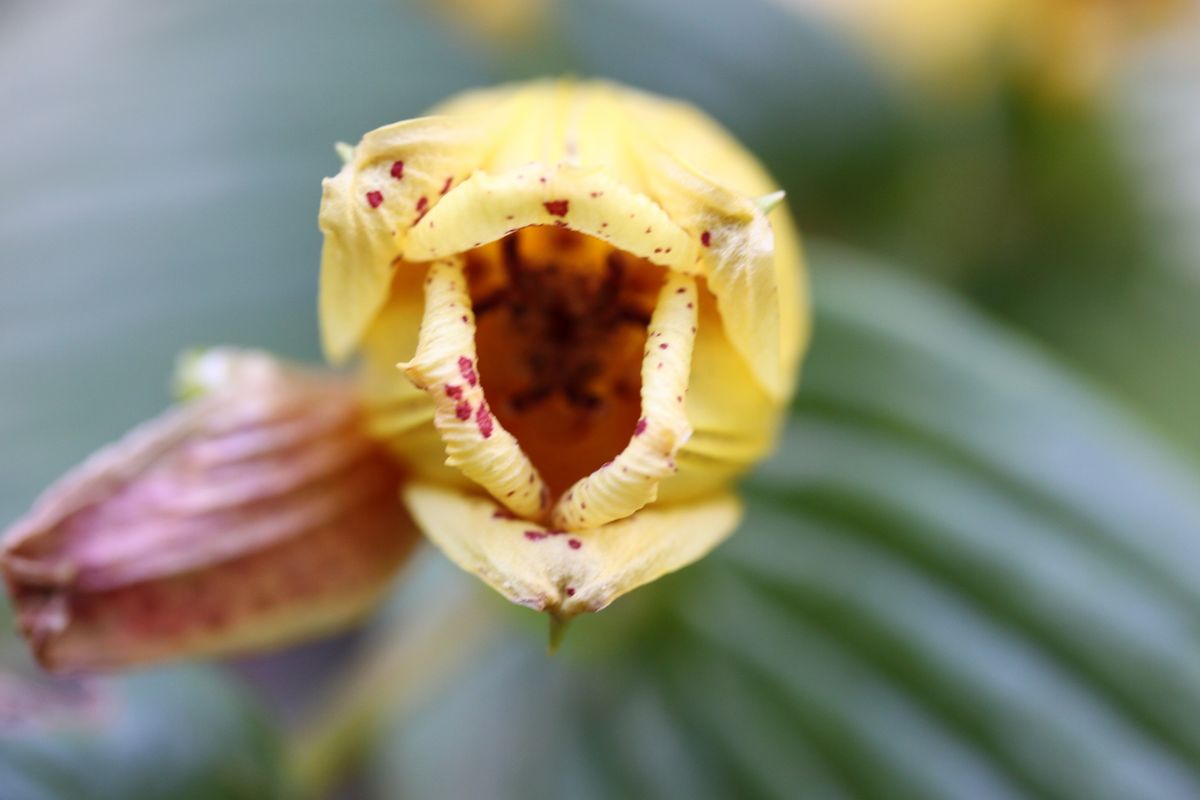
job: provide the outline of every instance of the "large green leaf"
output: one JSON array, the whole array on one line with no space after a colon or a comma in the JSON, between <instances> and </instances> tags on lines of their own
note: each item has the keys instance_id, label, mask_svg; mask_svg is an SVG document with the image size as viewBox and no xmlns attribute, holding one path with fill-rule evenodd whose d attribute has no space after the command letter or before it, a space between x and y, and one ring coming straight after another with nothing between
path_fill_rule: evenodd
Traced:
<instances>
[{"instance_id":1,"label":"large green leaf","mask_svg":"<svg viewBox=\"0 0 1200 800\"><path fill-rule=\"evenodd\" d=\"M1164 800L1200 797L1200 483L1162 451L1129 417L1028 344L946 295L835 249L816 248L817 333L797 411L778 455L748 482L749 514L742 531L712 558L621 601L594 619L579 621L558 659L547 659L534 637L501 638L442 691L392 725L373 762L379 797L677 797L1096 798Z\"/></svg>"},{"instance_id":2,"label":"large green leaf","mask_svg":"<svg viewBox=\"0 0 1200 800\"><path fill-rule=\"evenodd\" d=\"M283 796L277 738L253 705L228 680L214 671L193 668L156 671L121 679L53 680L0 676L0 795L7 800L264 800Z\"/></svg>"}]
</instances>

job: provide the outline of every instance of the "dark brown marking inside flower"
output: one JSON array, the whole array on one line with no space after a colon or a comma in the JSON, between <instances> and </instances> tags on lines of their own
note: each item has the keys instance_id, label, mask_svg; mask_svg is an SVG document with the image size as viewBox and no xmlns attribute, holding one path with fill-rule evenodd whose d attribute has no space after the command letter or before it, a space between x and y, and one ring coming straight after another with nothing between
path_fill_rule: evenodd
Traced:
<instances>
[{"instance_id":1,"label":"dark brown marking inside flower","mask_svg":"<svg viewBox=\"0 0 1200 800\"><path fill-rule=\"evenodd\" d=\"M466 273L476 319L477 372L494 415L519 442L555 496L620 453L627 444L641 415L641 368L649 321L666 272L663 268L619 250L601 240L554 226L532 226L516 231L499 241L468 251Z\"/></svg>"}]
</instances>

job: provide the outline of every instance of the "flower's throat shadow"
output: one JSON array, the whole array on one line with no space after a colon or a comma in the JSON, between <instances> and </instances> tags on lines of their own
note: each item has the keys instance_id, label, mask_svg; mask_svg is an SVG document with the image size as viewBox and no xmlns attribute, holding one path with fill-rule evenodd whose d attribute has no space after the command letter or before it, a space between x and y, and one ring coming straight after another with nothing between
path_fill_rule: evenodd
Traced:
<instances>
[{"instance_id":1,"label":"flower's throat shadow","mask_svg":"<svg viewBox=\"0 0 1200 800\"><path fill-rule=\"evenodd\" d=\"M480 379L493 413L520 444L555 496L615 457L629 442L641 413L641 370L648 325L666 270L615 248L601 240L559 227L533 225L467 253L466 274L477 325L476 341Z\"/></svg>"}]
</instances>

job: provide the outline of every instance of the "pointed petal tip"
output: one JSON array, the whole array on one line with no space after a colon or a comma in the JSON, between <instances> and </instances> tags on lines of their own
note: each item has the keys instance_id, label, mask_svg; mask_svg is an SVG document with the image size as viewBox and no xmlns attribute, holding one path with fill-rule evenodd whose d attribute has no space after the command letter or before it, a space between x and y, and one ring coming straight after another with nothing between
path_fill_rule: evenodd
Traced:
<instances>
[{"instance_id":1,"label":"pointed petal tip","mask_svg":"<svg viewBox=\"0 0 1200 800\"><path fill-rule=\"evenodd\" d=\"M782 203L786 198L786 193L783 189L755 198L754 203L764 215L768 214Z\"/></svg>"}]
</instances>

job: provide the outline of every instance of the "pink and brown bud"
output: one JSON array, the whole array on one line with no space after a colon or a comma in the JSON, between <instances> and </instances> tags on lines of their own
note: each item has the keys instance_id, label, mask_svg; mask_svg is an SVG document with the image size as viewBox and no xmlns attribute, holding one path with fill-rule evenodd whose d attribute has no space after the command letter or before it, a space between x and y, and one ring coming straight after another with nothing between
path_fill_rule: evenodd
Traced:
<instances>
[{"instance_id":1,"label":"pink and brown bud","mask_svg":"<svg viewBox=\"0 0 1200 800\"><path fill-rule=\"evenodd\" d=\"M414 528L397 501L399 476L394 465L363 432L354 392L337 379L285 367L262 354L213 350L190 363L185 382L196 398L172 409L99 452L53 486L7 534L0 549L0 565L16 607L18 621L42 665L55 670L109 668L179 657L257 649L342 626L368 610L390 581L415 540Z\"/></svg>"}]
</instances>

